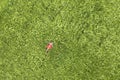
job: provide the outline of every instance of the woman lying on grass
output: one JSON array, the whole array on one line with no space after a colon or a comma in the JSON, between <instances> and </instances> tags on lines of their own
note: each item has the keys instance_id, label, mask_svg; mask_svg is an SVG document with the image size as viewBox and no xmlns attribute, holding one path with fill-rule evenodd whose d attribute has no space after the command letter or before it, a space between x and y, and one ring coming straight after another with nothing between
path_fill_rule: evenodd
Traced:
<instances>
[{"instance_id":1,"label":"woman lying on grass","mask_svg":"<svg viewBox=\"0 0 120 80\"><path fill-rule=\"evenodd\" d=\"M49 50L52 49L53 45L53 42L52 42L48 43L48 45L46 47L46 52L47 54Z\"/></svg>"}]
</instances>

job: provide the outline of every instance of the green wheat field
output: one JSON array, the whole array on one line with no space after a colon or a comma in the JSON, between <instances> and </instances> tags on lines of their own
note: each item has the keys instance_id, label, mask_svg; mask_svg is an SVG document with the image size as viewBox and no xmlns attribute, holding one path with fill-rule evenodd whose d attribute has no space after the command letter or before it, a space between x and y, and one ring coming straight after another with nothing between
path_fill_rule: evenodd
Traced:
<instances>
[{"instance_id":1,"label":"green wheat field","mask_svg":"<svg viewBox=\"0 0 120 80\"><path fill-rule=\"evenodd\" d=\"M120 80L120 0L0 0L0 80ZM51 41L53 41L53 48L46 55L46 45Z\"/></svg>"}]
</instances>

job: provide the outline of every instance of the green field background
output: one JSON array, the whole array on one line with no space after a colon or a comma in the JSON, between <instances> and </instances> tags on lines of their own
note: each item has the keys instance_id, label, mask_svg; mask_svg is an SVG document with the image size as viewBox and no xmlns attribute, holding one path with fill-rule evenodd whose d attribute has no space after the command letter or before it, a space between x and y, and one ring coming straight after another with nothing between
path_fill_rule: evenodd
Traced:
<instances>
[{"instance_id":1,"label":"green field background","mask_svg":"<svg viewBox=\"0 0 120 80\"><path fill-rule=\"evenodd\" d=\"M120 80L120 0L0 0L0 80ZM53 48L46 56L45 50L45 46L50 42L48 41L53 41Z\"/></svg>"}]
</instances>

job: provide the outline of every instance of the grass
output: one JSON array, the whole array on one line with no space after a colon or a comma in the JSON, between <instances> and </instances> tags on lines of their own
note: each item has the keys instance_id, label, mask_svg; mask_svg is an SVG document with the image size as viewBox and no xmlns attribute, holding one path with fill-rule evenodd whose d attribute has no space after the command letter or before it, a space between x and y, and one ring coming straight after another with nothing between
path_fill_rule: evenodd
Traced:
<instances>
[{"instance_id":1,"label":"grass","mask_svg":"<svg viewBox=\"0 0 120 80\"><path fill-rule=\"evenodd\" d=\"M120 19L120 0L17 0L1 0L0 3L0 80L119 80L120 78ZM45 46L51 39L54 43L54 47L48 54L46 57L45 52Z\"/></svg>"}]
</instances>

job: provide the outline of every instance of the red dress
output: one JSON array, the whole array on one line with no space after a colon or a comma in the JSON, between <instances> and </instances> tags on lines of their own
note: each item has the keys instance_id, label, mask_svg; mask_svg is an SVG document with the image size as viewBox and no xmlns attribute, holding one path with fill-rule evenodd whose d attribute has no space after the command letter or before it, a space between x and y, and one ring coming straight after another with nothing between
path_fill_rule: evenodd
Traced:
<instances>
[{"instance_id":1,"label":"red dress","mask_svg":"<svg viewBox=\"0 0 120 80\"><path fill-rule=\"evenodd\" d=\"M46 48L48 49L52 49L52 44L49 43Z\"/></svg>"}]
</instances>

